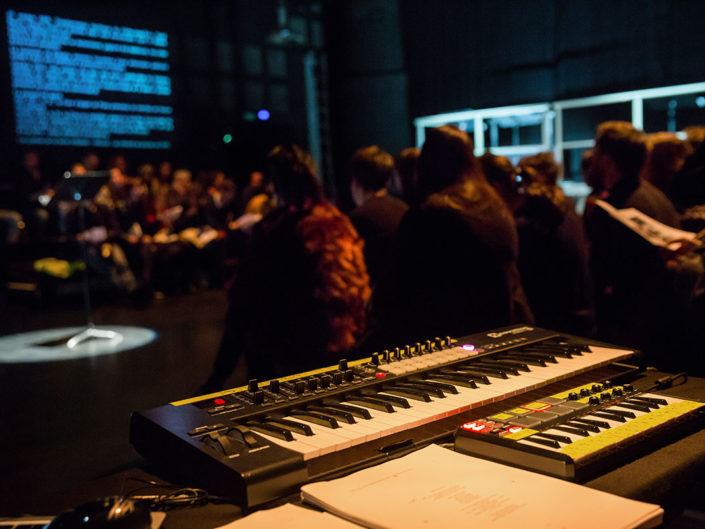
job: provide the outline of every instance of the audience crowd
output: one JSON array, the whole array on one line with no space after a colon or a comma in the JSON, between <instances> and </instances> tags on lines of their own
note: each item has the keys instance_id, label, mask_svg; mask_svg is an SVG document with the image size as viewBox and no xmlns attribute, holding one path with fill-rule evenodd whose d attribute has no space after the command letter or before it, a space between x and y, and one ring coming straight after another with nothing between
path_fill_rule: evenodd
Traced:
<instances>
[{"instance_id":1,"label":"audience crowd","mask_svg":"<svg viewBox=\"0 0 705 529\"><path fill-rule=\"evenodd\" d=\"M81 214L77 202L51 199L55 190L43 176L36 151L25 154L15 211L2 210L5 241L38 240L54 237L85 241L118 286L128 292L169 292L228 283L230 300L223 339L213 373L201 390L218 390L244 355L250 376L261 380L334 363L338 359L446 335L459 336L516 323L526 323L642 350L651 366L704 374L701 346L705 335L705 269L700 239L705 223L705 127L686 128L686 140L672 133L645 134L626 122L603 122L597 129L594 149L583 154L583 175L592 192L581 215L559 185L560 167L549 152L513 161L490 153L475 158L471 137L453 125L430 129L422 149L407 148L396 157L373 145L355 151L349 165L353 208L347 216L325 198L310 155L295 145L280 145L269 152L263 172L254 172L241 190L220 170L192 174L165 161L157 166L146 164L129 173L125 157L115 156L105 166L110 178ZM614 209L633 208L668 227L688 230L658 246L614 218ZM96 154L90 153L70 169L75 176L103 168ZM11 227L24 225L24 235Z\"/></svg>"}]
</instances>

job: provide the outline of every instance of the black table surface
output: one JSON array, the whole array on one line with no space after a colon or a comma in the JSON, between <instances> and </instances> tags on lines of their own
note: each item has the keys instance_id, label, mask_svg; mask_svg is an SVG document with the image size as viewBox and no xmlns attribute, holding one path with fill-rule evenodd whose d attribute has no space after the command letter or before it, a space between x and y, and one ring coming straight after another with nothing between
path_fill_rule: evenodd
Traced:
<instances>
[{"instance_id":1,"label":"black table surface","mask_svg":"<svg viewBox=\"0 0 705 529\"><path fill-rule=\"evenodd\" d=\"M700 430L615 469L585 483L589 487L624 497L658 504L665 508L667 520L678 515L684 507L697 505L700 500L705 509L705 430ZM35 514L53 514L99 497L123 494L145 485L140 480L164 481L159 475L159 471L150 468L146 462L144 466L125 470L108 476L87 482L60 495L37 499ZM169 510L162 527L166 529L210 529L226 524L246 514L234 505L222 503L209 503L205 505ZM677 384L670 388L658 392L682 398L705 402L705 378L688 377L687 382ZM662 377L664 373L647 370L633 383L639 390L651 387L655 379ZM289 502L298 502L298 496L294 495L264 506L271 507ZM151 494L155 491L145 490L143 494Z\"/></svg>"}]
</instances>

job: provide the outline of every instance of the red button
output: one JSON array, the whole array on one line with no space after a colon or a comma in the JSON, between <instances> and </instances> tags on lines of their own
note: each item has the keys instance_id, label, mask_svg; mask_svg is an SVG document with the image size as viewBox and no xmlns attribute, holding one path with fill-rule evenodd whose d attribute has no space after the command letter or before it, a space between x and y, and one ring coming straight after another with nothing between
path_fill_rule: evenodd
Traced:
<instances>
[{"instance_id":1,"label":"red button","mask_svg":"<svg viewBox=\"0 0 705 529\"><path fill-rule=\"evenodd\" d=\"M383 372L376 372L375 375L378 378L383 378L387 376L387 374Z\"/></svg>"},{"instance_id":2,"label":"red button","mask_svg":"<svg viewBox=\"0 0 705 529\"><path fill-rule=\"evenodd\" d=\"M221 398L217 398L212 402L217 405L223 405L227 403L227 402L225 399Z\"/></svg>"}]
</instances>

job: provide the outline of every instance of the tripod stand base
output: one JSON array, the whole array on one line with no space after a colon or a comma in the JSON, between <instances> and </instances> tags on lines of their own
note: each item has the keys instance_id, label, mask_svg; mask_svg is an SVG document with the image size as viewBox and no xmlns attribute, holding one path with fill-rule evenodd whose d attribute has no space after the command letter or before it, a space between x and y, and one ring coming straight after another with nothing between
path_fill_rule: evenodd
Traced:
<instances>
[{"instance_id":1,"label":"tripod stand base","mask_svg":"<svg viewBox=\"0 0 705 529\"><path fill-rule=\"evenodd\" d=\"M100 329L93 327L89 327L78 333L67 340L66 345L69 349L73 349L82 343L92 339L101 339L114 341L118 343L122 341L123 335L115 331L104 329Z\"/></svg>"}]
</instances>

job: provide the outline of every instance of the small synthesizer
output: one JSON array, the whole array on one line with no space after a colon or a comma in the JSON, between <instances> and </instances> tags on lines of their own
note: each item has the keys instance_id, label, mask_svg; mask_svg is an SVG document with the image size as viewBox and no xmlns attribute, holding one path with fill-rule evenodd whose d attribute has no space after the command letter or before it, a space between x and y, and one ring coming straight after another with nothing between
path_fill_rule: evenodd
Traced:
<instances>
[{"instance_id":1,"label":"small synthesizer","mask_svg":"<svg viewBox=\"0 0 705 529\"><path fill-rule=\"evenodd\" d=\"M486 417L467 422L458 429L455 435L455 447L456 451L574 481L584 481L646 453L665 443L705 426L705 404L650 392L639 392L630 384L614 385L609 379L576 387L504 410Z\"/></svg>"}]
</instances>

